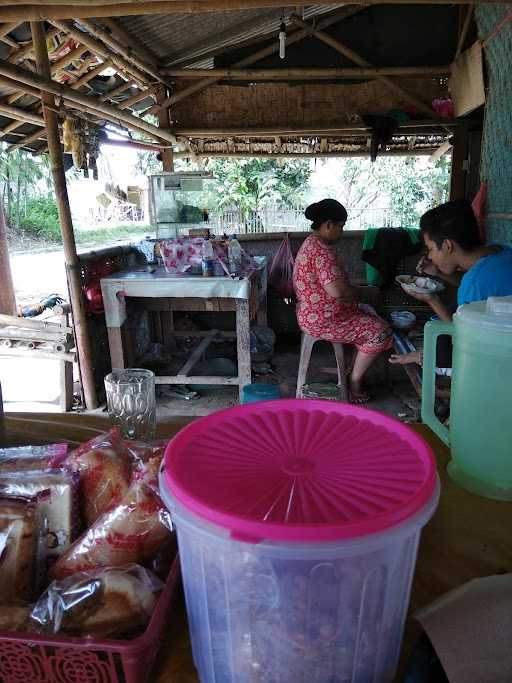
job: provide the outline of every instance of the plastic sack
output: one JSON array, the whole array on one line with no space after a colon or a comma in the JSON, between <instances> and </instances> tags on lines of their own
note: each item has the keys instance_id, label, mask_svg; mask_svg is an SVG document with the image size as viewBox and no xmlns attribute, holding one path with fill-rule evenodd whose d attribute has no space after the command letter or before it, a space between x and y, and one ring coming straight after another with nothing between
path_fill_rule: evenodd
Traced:
<instances>
[{"instance_id":1,"label":"plastic sack","mask_svg":"<svg viewBox=\"0 0 512 683\"><path fill-rule=\"evenodd\" d=\"M164 266L166 271L171 274L180 274L184 273L192 267L200 268L202 260L202 252L203 238L198 238L178 237L171 240L165 240L160 242L160 254L163 260Z\"/></svg>"},{"instance_id":2,"label":"plastic sack","mask_svg":"<svg viewBox=\"0 0 512 683\"><path fill-rule=\"evenodd\" d=\"M132 457L127 447L121 438L119 430L114 428L82 445L68 456L66 464L74 472L79 474L80 480L80 502L82 515L86 526L91 526L103 513L119 504L127 492L130 485L132 470Z\"/></svg>"},{"instance_id":3,"label":"plastic sack","mask_svg":"<svg viewBox=\"0 0 512 683\"><path fill-rule=\"evenodd\" d=\"M68 445L64 443L39 446L27 446L8 448L0 448L0 473L4 472L26 470L43 470L59 466L66 457L68 450Z\"/></svg>"},{"instance_id":4,"label":"plastic sack","mask_svg":"<svg viewBox=\"0 0 512 683\"><path fill-rule=\"evenodd\" d=\"M269 274L268 280L271 285L281 293L283 297L290 298L294 296L293 277L294 260L291 248L290 238L286 235L273 259Z\"/></svg>"},{"instance_id":5,"label":"plastic sack","mask_svg":"<svg viewBox=\"0 0 512 683\"><path fill-rule=\"evenodd\" d=\"M13 632L18 631L27 631L30 627L30 619L31 605L16 604L10 604L6 605L2 604L0 611L0 632L7 631Z\"/></svg>"},{"instance_id":6,"label":"plastic sack","mask_svg":"<svg viewBox=\"0 0 512 683\"><path fill-rule=\"evenodd\" d=\"M0 604L15 600L26 601L30 600L32 593L37 563L38 541L38 529L37 506L33 499L20 497L0 497Z\"/></svg>"},{"instance_id":7,"label":"plastic sack","mask_svg":"<svg viewBox=\"0 0 512 683\"><path fill-rule=\"evenodd\" d=\"M50 579L60 579L81 571L87 571L103 566L116 567L131 563L142 564L150 562L156 555L162 543L169 537L171 525L169 514L163 505L158 495L144 481L134 481L121 503L98 518L92 526L64 552L51 568L49 573Z\"/></svg>"},{"instance_id":8,"label":"plastic sack","mask_svg":"<svg viewBox=\"0 0 512 683\"><path fill-rule=\"evenodd\" d=\"M43 548L42 552L45 559L57 557L67 548L77 535L78 505L78 476L66 470L42 471L35 471L27 470L19 472L0 472L0 494L6 496L36 497L38 512L38 521L43 542Z\"/></svg>"},{"instance_id":9,"label":"plastic sack","mask_svg":"<svg viewBox=\"0 0 512 683\"><path fill-rule=\"evenodd\" d=\"M30 618L33 629L46 634L64 633L73 636L102 638L132 635L145 628L151 617L163 584L159 579L146 569L135 564L117 568L102 568L77 574L61 581L53 581L48 588L33 607Z\"/></svg>"}]
</instances>

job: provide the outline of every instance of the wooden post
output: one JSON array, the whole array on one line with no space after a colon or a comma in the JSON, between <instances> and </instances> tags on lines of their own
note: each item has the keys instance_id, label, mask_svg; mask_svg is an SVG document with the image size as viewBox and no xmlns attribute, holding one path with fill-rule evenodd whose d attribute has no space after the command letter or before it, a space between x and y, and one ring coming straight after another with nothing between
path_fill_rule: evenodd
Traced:
<instances>
[{"instance_id":1,"label":"wooden post","mask_svg":"<svg viewBox=\"0 0 512 683\"><path fill-rule=\"evenodd\" d=\"M162 167L164 172L170 172L174 171L173 154L172 148L167 148L162 150L161 154L162 156ZM163 107L158 111L159 128L168 129L170 128L170 109ZM166 88L162 86L157 90L157 104L160 105L167 98Z\"/></svg>"},{"instance_id":2,"label":"wooden post","mask_svg":"<svg viewBox=\"0 0 512 683\"><path fill-rule=\"evenodd\" d=\"M67 277L73 314L74 326L80 371L86 407L91 410L98 406L92 363L92 350L88 332L86 314L81 286L80 266L77 254L72 220L67 190L59 132L57 115L49 108L45 107L45 103L54 107L55 102L52 94L42 90L41 95L45 120L55 194L58 206L63 243ZM42 77L50 80L50 67L42 22L30 22L36 59L37 68Z\"/></svg>"},{"instance_id":3,"label":"wooden post","mask_svg":"<svg viewBox=\"0 0 512 683\"><path fill-rule=\"evenodd\" d=\"M0 289L0 313L10 315L16 315L16 305L10 264L5 224L5 218L3 208L0 202L0 280L1 284Z\"/></svg>"}]
</instances>

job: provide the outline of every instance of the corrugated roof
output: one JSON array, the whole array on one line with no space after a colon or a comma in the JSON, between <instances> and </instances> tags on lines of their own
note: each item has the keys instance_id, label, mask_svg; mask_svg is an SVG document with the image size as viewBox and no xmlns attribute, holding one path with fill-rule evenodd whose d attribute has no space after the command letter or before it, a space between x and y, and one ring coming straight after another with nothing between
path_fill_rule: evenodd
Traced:
<instances>
[{"instance_id":1,"label":"corrugated roof","mask_svg":"<svg viewBox=\"0 0 512 683\"><path fill-rule=\"evenodd\" d=\"M199 59L214 50L220 50L252 40L261 39L279 30L282 12L276 9L260 10L262 9L198 14L176 14L149 16L124 17L119 20L128 32L156 55L163 65L168 66L195 58ZM309 18L335 10L336 6L315 5L304 9L304 18ZM196 67L199 62L193 62ZM289 9L286 14L291 14Z\"/></svg>"}]
</instances>

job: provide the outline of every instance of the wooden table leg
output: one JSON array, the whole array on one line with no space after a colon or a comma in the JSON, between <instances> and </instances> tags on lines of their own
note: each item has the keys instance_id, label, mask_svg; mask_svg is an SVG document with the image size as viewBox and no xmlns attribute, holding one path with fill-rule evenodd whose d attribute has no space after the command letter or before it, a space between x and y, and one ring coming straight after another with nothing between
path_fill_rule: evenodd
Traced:
<instances>
[{"instance_id":1,"label":"wooden table leg","mask_svg":"<svg viewBox=\"0 0 512 683\"><path fill-rule=\"evenodd\" d=\"M257 314L257 324L260 326L267 326L268 323L267 318L267 275L266 269L262 275L261 288L261 294Z\"/></svg>"},{"instance_id":2,"label":"wooden table leg","mask_svg":"<svg viewBox=\"0 0 512 683\"><path fill-rule=\"evenodd\" d=\"M119 369L125 369L125 363L123 351L122 335L120 327L107 327L112 369L114 370Z\"/></svg>"},{"instance_id":3,"label":"wooden table leg","mask_svg":"<svg viewBox=\"0 0 512 683\"><path fill-rule=\"evenodd\" d=\"M237 344L238 373L240 402L242 400L243 388L246 385L251 383L251 367L250 344L250 326L249 303L246 299L236 299L236 322Z\"/></svg>"},{"instance_id":4,"label":"wooden table leg","mask_svg":"<svg viewBox=\"0 0 512 683\"><path fill-rule=\"evenodd\" d=\"M73 363L66 361L60 361L60 407L62 412L69 412L73 405Z\"/></svg>"}]
</instances>

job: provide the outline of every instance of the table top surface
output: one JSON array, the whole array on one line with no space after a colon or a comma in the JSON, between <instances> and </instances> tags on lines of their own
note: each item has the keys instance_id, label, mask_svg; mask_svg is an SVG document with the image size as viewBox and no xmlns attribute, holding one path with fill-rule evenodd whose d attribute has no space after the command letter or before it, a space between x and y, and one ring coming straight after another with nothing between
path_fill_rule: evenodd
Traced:
<instances>
[{"instance_id":1,"label":"table top surface","mask_svg":"<svg viewBox=\"0 0 512 683\"><path fill-rule=\"evenodd\" d=\"M436 456L441 484L441 494L438 509L422 534L411 596L410 615L418 608L427 604L451 589L476 577L512 572L512 545L510 541L510 530L512 523L512 503L494 501L477 496L458 487L447 475L446 468L449 458L449 449L424 425L411 425L431 446ZM10 413L6 415L6 429L8 445L45 443L64 440L74 446L106 430L109 425L107 417L99 415ZM193 665L183 600L180 595L176 601L152 683L197 683L198 679ZM193 418L173 418L158 424L158 437L172 437ZM419 626L413 617L409 616L405 631L402 662L406 659L419 633Z\"/></svg>"}]
</instances>

